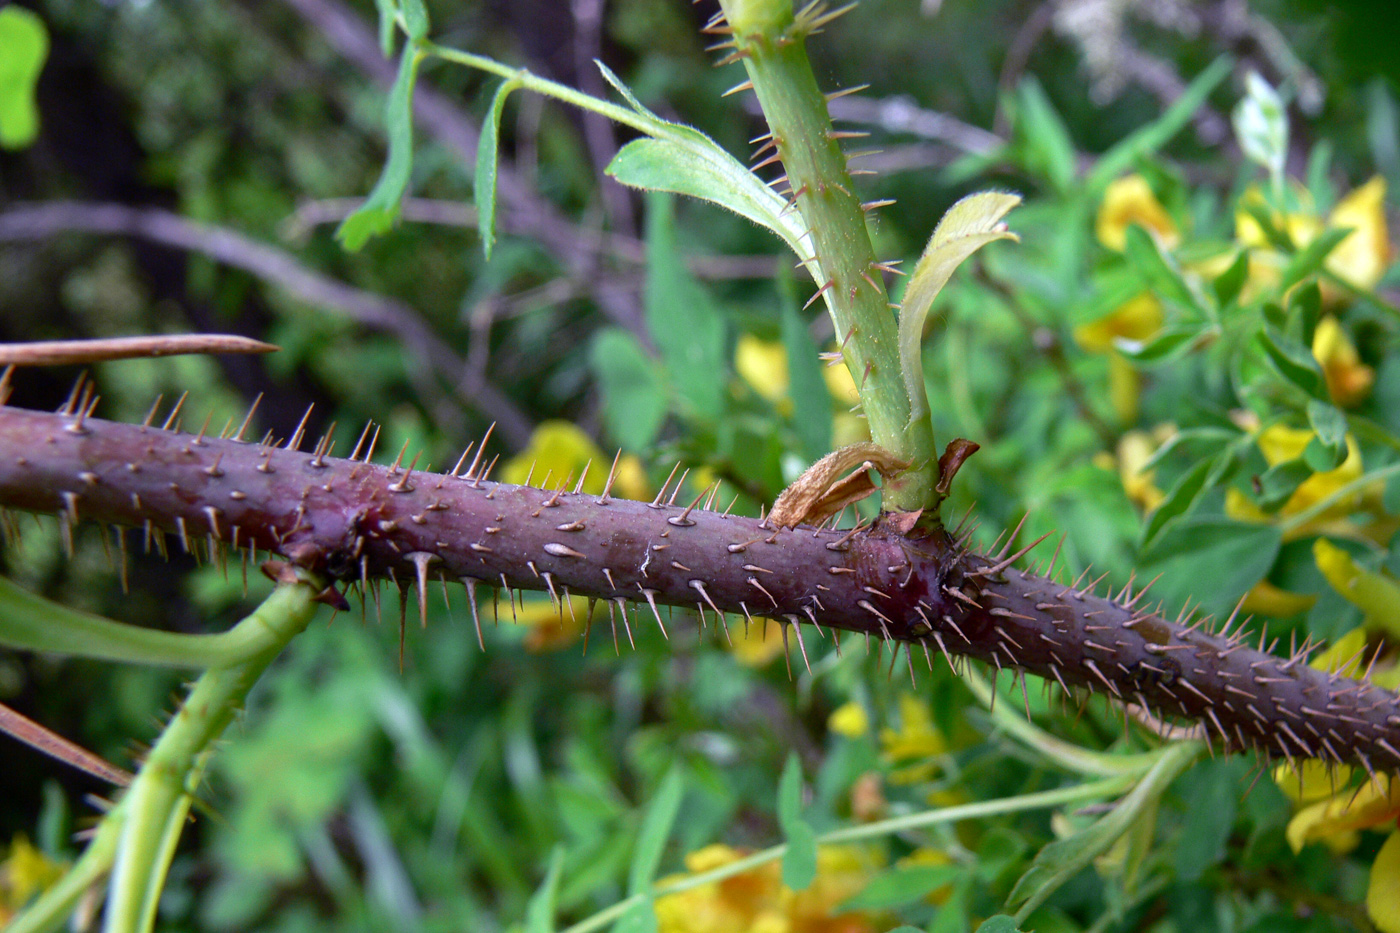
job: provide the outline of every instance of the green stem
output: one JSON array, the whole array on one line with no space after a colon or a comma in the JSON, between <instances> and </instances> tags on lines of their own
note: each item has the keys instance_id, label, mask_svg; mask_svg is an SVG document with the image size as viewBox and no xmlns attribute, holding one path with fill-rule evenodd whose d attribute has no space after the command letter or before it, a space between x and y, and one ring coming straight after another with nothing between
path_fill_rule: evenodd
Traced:
<instances>
[{"instance_id":1,"label":"green stem","mask_svg":"<svg viewBox=\"0 0 1400 933\"><path fill-rule=\"evenodd\" d=\"M112 874L104 929L110 933L134 933L151 928L164 879L209 751L245 701L249 691L284 646L307 625L316 612L318 585L283 585L231 631L252 650L245 661L209 668L199 679L182 706L172 718L119 803L104 818L92 843L74 868L13 923L10 933L37 933L58 928L82 895L110 870Z\"/></svg>"},{"instance_id":2,"label":"green stem","mask_svg":"<svg viewBox=\"0 0 1400 933\"><path fill-rule=\"evenodd\" d=\"M1135 776L1123 775L1098 781L1024 795L937 809L830 832L817 837L818 845L844 843L886 836L939 824L1007 813L1035 810L1115 796L1131 787ZM565 929L562 933L590 933L616 920L637 905L649 899L677 893L729 878L781 859L787 850L786 844L780 844L719 867L656 886L651 891L631 896Z\"/></svg>"},{"instance_id":3,"label":"green stem","mask_svg":"<svg viewBox=\"0 0 1400 933\"><path fill-rule=\"evenodd\" d=\"M246 660L264 649L260 634L242 625L223 633L203 635L179 634L120 623L56 603L21 588L5 577L0 578L0 643L9 648L132 663L197 668L231 664Z\"/></svg>"},{"instance_id":4,"label":"green stem","mask_svg":"<svg viewBox=\"0 0 1400 933\"><path fill-rule=\"evenodd\" d=\"M834 322L839 346L860 393L873 440L912 466L887 484L883 497L886 509L909 511L937 506L938 468L930 419L912 420L912 405L901 373L896 323L866 224L865 210L857 196L822 93L817 86L805 48L805 36L820 26L820 12L794 17L791 0L720 0L730 26L736 55L741 57L772 132L772 139L785 169L792 196L809 232L827 281L820 284Z\"/></svg>"}]
</instances>

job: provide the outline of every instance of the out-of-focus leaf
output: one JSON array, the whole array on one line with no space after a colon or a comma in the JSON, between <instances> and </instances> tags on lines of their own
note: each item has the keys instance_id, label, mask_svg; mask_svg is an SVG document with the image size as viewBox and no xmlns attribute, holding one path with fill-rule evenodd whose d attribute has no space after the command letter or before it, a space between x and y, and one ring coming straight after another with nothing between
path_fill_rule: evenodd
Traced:
<instances>
[{"instance_id":1,"label":"out-of-focus leaf","mask_svg":"<svg viewBox=\"0 0 1400 933\"><path fill-rule=\"evenodd\" d=\"M1018 141L1023 148L1023 157L1031 170L1037 171L1050 181L1056 191L1067 192L1073 182L1076 170L1075 151L1064 121L1056 111L1038 81L1028 76L1018 85L1016 93L1016 125Z\"/></svg>"},{"instance_id":2,"label":"out-of-focus leaf","mask_svg":"<svg viewBox=\"0 0 1400 933\"><path fill-rule=\"evenodd\" d=\"M864 910L889 910L911 903L948 884L965 873L965 869L957 865L913 865L892 869L876 876L861 892L841 904L841 911Z\"/></svg>"},{"instance_id":3,"label":"out-of-focus leaf","mask_svg":"<svg viewBox=\"0 0 1400 933\"><path fill-rule=\"evenodd\" d=\"M416 78L424 54L407 44L402 53L397 77L389 95L385 110L389 144L388 158L379 179L364 204L341 223L336 235L347 250L357 251L371 238L387 232L398 218L402 199L407 189L411 177L413 160L412 101Z\"/></svg>"},{"instance_id":4,"label":"out-of-focus leaf","mask_svg":"<svg viewBox=\"0 0 1400 933\"><path fill-rule=\"evenodd\" d=\"M1156 240L1143 228L1135 224L1126 229L1125 254L1130 263L1143 277L1147 285L1163 298L1200 315L1204 313L1197 298L1185 281L1180 269L1172 258L1165 254Z\"/></svg>"},{"instance_id":5,"label":"out-of-focus leaf","mask_svg":"<svg viewBox=\"0 0 1400 933\"><path fill-rule=\"evenodd\" d=\"M395 0L375 0L375 4L378 18L378 32L380 48L386 58L391 57L393 53L398 6Z\"/></svg>"},{"instance_id":6,"label":"out-of-focus leaf","mask_svg":"<svg viewBox=\"0 0 1400 933\"><path fill-rule=\"evenodd\" d=\"M650 448L664 422L669 405L669 386L660 366L642 347L632 334L619 328L602 328L594 337L590 354L590 365L602 392L604 422L611 437L629 450L640 452Z\"/></svg>"},{"instance_id":7,"label":"out-of-focus leaf","mask_svg":"<svg viewBox=\"0 0 1400 933\"><path fill-rule=\"evenodd\" d=\"M647 249L647 277L645 291L645 310L648 329L660 352L687 414L712 421L722 413L728 369L725 358L725 322L706 290L692 276L680 258L675 229L673 201L669 195L654 192L648 196Z\"/></svg>"},{"instance_id":8,"label":"out-of-focus leaf","mask_svg":"<svg viewBox=\"0 0 1400 933\"><path fill-rule=\"evenodd\" d=\"M1200 459L1184 474L1179 478L1160 505L1154 510L1145 527L1140 548L1147 550L1170 523L1189 511L1202 492L1215 460L1214 456Z\"/></svg>"},{"instance_id":9,"label":"out-of-focus leaf","mask_svg":"<svg viewBox=\"0 0 1400 933\"><path fill-rule=\"evenodd\" d=\"M1319 364L1307 347L1273 327L1266 325L1260 334L1259 338L1270 360L1280 375L1315 399L1324 400L1328 399L1325 379Z\"/></svg>"},{"instance_id":10,"label":"out-of-focus leaf","mask_svg":"<svg viewBox=\"0 0 1400 933\"><path fill-rule=\"evenodd\" d=\"M1182 129L1219 84L1229 76L1233 69L1233 61L1226 55L1214 61L1194 79L1170 107L1155 121L1135 131L1112 147L1099 158L1085 180L1084 188L1097 198L1112 180L1130 170L1136 162L1158 150Z\"/></svg>"},{"instance_id":11,"label":"out-of-focus leaf","mask_svg":"<svg viewBox=\"0 0 1400 933\"><path fill-rule=\"evenodd\" d=\"M1215 332L1212 328L1199 325L1178 325L1164 328L1147 341L1137 341L1119 337L1114 340L1114 347L1126 356L1142 364L1157 363L1177 358Z\"/></svg>"},{"instance_id":12,"label":"out-of-focus leaf","mask_svg":"<svg viewBox=\"0 0 1400 933\"><path fill-rule=\"evenodd\" d=\"M35 13L16 5L9 5L0 10L0 148L13 150L25 148L37 138L39 130L39 116L35 98L35 88L49 50L49 36L43 20Z\"/></svg>"},{"instance_id":13,"label":"out-of-focus leaf","mask_svg":"<svg viewBox=\"0 0 1400 933\"><path fill-rule=\"evenodd\" d=\"M551 854L545 878L540 887L529 900L526 911L526 933L554 933L555 928L554 919L555 906L560 876L563 864L564 850L562 846L556 846Z\"/></svg>"},{"instance_id":14,"label":"out-of-focus leaf","mask_svg":"<svg viewBox=\"0 0 1400 933\"><path fill-rule=\"evenodd\" d=\"M787 354L789 378L789 394L793 404L793 422L805 459L814 462L830 451L832 422L830 395L821 372L821 364L816 346L798 311L795 291L790 287L783 289L781 305L781 336ZM791 275L786 280L791 287Z\"/></svg>"},{"instance_id":15,"label":"out-of-focus leaf","mask_svg":"<svg viewBox=\"0 0 1400 933\"><path fill-rule=\"evenodd\" d=\"M784 885L795 891L805 890L815 878L817 867L817 848L815 831L801 816L802 802L802 770L796 752L790 752L779 783L778 806L778 820L786 840L786 851L783 858L782 874Z\"/></svg>"},{"instance_id":16,"label":"out-of-focus leaf","mask_svg":"<svg viewBox=\"0 0 1400 933\"><path fill-rule=\"evenodd\" d=\"M1248 279L1249 267L1249 251L1242 248L1227 270L1213 280L1212 287L1220 307L1226 307L1237 299Z\"/></svg>"},{"instance_id":17,"label":"out-of-focus leaf","mask_svg":"<svg viewBox=\"0 0 1400 933\"><path fill-rule=\"evenodd\" d=\"M1149 578L1161 573L1162 577L1154 590L1167 605L1185 605L1187 600L1208 612L1222 617L1230 611L1244 594L1268 573L1277 557L1282 539L1281 532L1272 525L1237 522L1220 516L1192 516L1183 519L1162 534L1139 558L1138 572Z\"/></svg>"},{"instance_id":18,"label":"out-of-focus leaf","mask_svg":"<svg viewBox=\"0 0 1400 933\"><path fill-rule=\"evenodd\" d=\"M430 27L427 11L423 0L399 0L400 9L402 13L406 31L411 40L417 41L425 38Z\"/></svg>"},{"instance_id":19,"label":"out-of-focus leaf","mask_svg":"<svg viewBox=\"0 0 1400 933\"><path fill-rule=\"evenodd\" d=\"M1323 267L1327 258L1337 246L1353 232L1351 228L1331 228L1323 232L1292 257L1281 274L1279 289L1284 292L1305 279L1319 272Z\"/></svg>"}]
</instances>

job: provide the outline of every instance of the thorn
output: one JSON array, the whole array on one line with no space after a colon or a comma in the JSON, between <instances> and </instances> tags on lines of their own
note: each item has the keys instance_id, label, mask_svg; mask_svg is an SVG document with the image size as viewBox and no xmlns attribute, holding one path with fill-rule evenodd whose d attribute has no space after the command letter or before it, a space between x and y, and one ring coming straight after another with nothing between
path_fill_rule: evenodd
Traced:
<instances>
[{"instance_id":1,"label":"thorn","mask_svg":"<svg viewBox=\"0 0 1400 933\"><path fill-rule=\"evenodd\" d=\"M611 490L616 478L621 454L620 447L615 454L599 500L600 504L608 504Z\"/></svg>"},{"instance_id":2,"label":"thorn","mask_svg":"<svg viewBox=\"0 0 1400 933\"><path fill-rule=\"evenodd\" d=\"M722 93L721 97L727 97L748 90L753 90L753 84L751 80L745 80Z\"/></svg>"},{"instance_id":3,"label":"thorn","mask_svg":"<svg viewBox=\"0 0 1400 933\"><path fill-rule=\"evenodd\" d=\"M428 552L416 551L406 556L414 564L417 573L418 595L421 628L426 629L427 621L427 569L432 562L440 559L435 555Z\"/></svg>"},{"instance_id":4,"label":"thorn","mask_svg":"<svg viewBox=\"0 0 1400 933\"><path fill-rule=\"evenodd\" d=\"M238 430L231 439L236 442L242 442L244 433L250 425L256 411L263 397L263 393L260 392L255 398L251 404L248 411L240 425Z\"/></svg>"},{"instance_id":5,"label":"thorn","mask_svg":"<svg viewBox=\"0 0 1400 933\"><path fill-rule=\"evenodd\" d=\"M850 95L856 94L869 89L870 84L861 84L849 88L827 93L824 96L828 103L837 99Z\"/></svg>"},{"instance_id":6,"label":"thorn","mask_svg":"<svg viewBox=\"0 0 1400 933\"><path fill-rule=\"evenodd\" d=\"M665 640L669 640L669 636L660 616L657 605L654 598L656 591L649 589L642 589L642 592L648 604L651 609Z\"/></svg>"},{"instance_id":7,"label":"thorn","mask_svg":"<svg viewBox=\"0 0 1400 933\"><path fill-rule=\"evenodd\" d=\"M180 396L171 412L162 426L161 430L170 430L172 425L178 417L183 405L188 397L188 392L184 392Z\"/></svg>"},{"instance_id":8,"label":"thorn","mask_svg":"<svg viewBox=\"0 0 1400 933\"><path fill-rule=\"evenodd\" d=\"M460 578L468 597L473 621L480 649L484 652L484 641L476 594L476 588L479 581L471 577L465 576Z\"/></svg>"},{"instance_id":9,"label":"thorn","mask_svg":"<svg viewBox=\"0 0 1400 933\"><path fill-rule=\"evenodd\" d=\"M648 506L655 509L662 508L661 501L672 478L674 478L676 472L680 467L679 461L673 467L665 482L664 481L656 496Z\"/></svg>"},{"instance_id":10,"label":"thorn","mask_svg":"<svg viewBox=\"0 0 1400 933\"><path fill-rule=\"evenodd\" d=\"M475 484L480 482L477 472L488 441L495 427L494 421L488 428L477 446L477 451L464 477L471 480Z\"/></svg>"},{"instance_id":11,"label":"thorn","mask_svg":"<svg viewBox=\"0 0 1400 933\"><path fill-rule=\"evenodd\" d=\"M314 407L314 403L307 408L295 430L292 436L288 441L285 448L290 451L295 451L299 450L303 440L307 423Z\"/></svg>"}]
</instances>

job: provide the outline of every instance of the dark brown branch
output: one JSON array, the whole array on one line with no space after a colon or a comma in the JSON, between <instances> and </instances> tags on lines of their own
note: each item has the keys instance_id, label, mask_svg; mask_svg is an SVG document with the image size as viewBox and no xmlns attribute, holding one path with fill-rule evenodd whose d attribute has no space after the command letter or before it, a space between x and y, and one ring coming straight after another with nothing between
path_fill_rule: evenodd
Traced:
<instances>
[{"instance_id":1,"label":"dark brown branch","mask_svg":"<svg viewBox=\"0 0 1400 933\"><path fill-rule=\"evenodd\" d=\"M97 421L84 412L49 414L0 407L0 506L53 513L70 524L82 519L145 528L148 535L176 534L188 550L203 540L270 551L309 570L368 587L386 579L417 590L423 614L427 587L440 579L464 583L473 604L479 586L582 595L611 602L626 626L655 618L658 604L692 607L716 621L765 616L791 626L804 657L803 630L822 639L844 630L903 645L911 652L965 656L1104 694L1163 715L1199 722L1225 746L1282 758L1317 757L1383 772L1400 772L1400 696L1307 666L1305 652L1284 660L1245 645L1238 635L1213 634L1137 607L1141 594L1098 595L1013 566L1022 554L987 556L964 550L939 529L904 537L889 520L862 530L773 529L756 520L674 505L651 504L487 482L473 467L463 476L418 473L298 451Z\"/></svg>"}]
</instances>

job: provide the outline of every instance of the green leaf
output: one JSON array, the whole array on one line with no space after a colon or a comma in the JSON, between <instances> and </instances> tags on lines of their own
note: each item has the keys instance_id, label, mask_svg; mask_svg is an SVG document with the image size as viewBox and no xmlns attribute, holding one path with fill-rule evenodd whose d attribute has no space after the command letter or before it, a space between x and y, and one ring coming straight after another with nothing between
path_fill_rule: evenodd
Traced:
<instances>
[{"instance_id":1,"label":"green leaf","mask_svg":"<svg viewBox=\"0 0 1400 933\"><path fill-rule=\"evenodd\" d=\"M1204 316L1204 312L1197 298L1186 282L1179 267L1173 258L1163 252L1159 243L1141 226L1134 224L1126 229L1125 246L1125 255L1129 262L1143 277L1148 287L1165 299Z\"/></svg>"},{"instance_id":2,"label":"green leaf","mask_svg":"<svg viewBox=\"0 0 1400 933\"><path fill-rule=\"evenodd\" d=\"M1310 478L1316 472L1304 457L1297 457L1277 463L1257 477L1258 494L1257 503L1264 511L1272 513L1283 507L1301 484Z\"/></svg>"},{"instance_id":3,"label":"green leaf","mask_svg":"<svg viewBox=\"0 0 1400 933\"><path fill-rule=\"evenodd\" d=\"M429 19L423 0L399 0L401 10L406 31L409 37L416 42L425 38L430 28Z\"/></svg>"},{"instance_id":4,"label":"green leaf","mask_svg":"<svg viewBox=\"0 0 1400 933\"><path fill-rule=\"evenodd\" d=\"M1001 914L990 917L978 926L976 933L1021 933L1015 918L1007 915Z\"/></svg>"},{"instance_id":5,"label":"green leaf","mask_svg":"<svg viewBox=\"0 0 1400 933\"><path fill-rule=\"evenodd\" d=\"M725 357L725 322L707 292L692 276L680 259L676 237L672 199L665 194L653 193L648 198L646 239L647 247L647 275L644 298L646 322L687 414L711 421L718 419L723 411L728 366Z\"/></svg>"},{"instance_id":6,"label":"green leaf","mask_svg":"<svg viewBox=\"0 0 1400 933\"><path fill-rule=\"evenodd\" d=\"M898 325L898 336L902 373L911 405L911 423L925 417L929 411L921 359L924 323L932 303L958 266L984 245L999 239L1019 239L1007 230L1002 218L1022 200L1018 195L999 192L983 192L965 197L954 204L943 216L930 238L904 292Z\"/></svg>"},{"instance_id":7,"label":"green leaf","mask_svg":"<svg viewBox=\"0 0 1400 933\"><path fill-rule=\"evenodd\" d=\"M959 865L916 865L892 869L876 876L859 893L840 904L840 911L869 910L891 910L921 899L936 890L947 885L966 872Z\"/></svg>"},{"instance_id":8,"label":"green leaf","mask_svg":"<svg viewBox=\"0 0 1400 933\"><path fill-rule=\"evenodd\" d=\"M1308 402L1307 413L1310 426L1317 436L1317 441L1330 451L1344 458L1347 450L1346 439L1348 425L1346 415L1338 408L1329 402L1313 399ZM1337 464L1333 464L1329 469L1335 468Z\"/></svg>"},{"instance_id":9,"label":"green leaf","mask_svg":"<svg viewBox=\"0 0 1400 933\"><path fill-rule=\"evenodd\" d=\"M1297 335L1304 345L1311 347L1315 337L1316 328L1322 314L1322 301L1321 290L1318 281L1314 279L1288 291L1288 307L1286 319L1288 332Z\"/></svg>"},{"instance_id":10,"label":"green leaf","mask_svg":"<svg viewBox=\"0 0 1400 933\"><path fill-rule=\"evenodd\" d=\"M628 895L642 894L649 891L655 877L663 851L678 813L684 789L681 772L675 767L663 779L647 809L639 831L629 872Z\"/></svg>"},{"instance_id":11,"label":"green leaf","mask_svg":"<svg viewBox=\"0 0 1400 933\"><path fill-rule=\"evenodd\" d=\"M347 250L358 251L371 238L387 232L398 218L401 202L410 181L413 160L412 101L419 66L424 53L406 45L401 56L399 70L386 105L386 120L389 144L389 156L380 177L365 203L341 223L335 235Z\"/></svg>"},{"instance_id":12,"label":"green leaf","mask_svg":"<svg viewBox=\"0 0 1400 933\"><path fill-rule=\"evenodd\" d=\"M1224 618L1245 593L1267 574L1272 567L1281 546L1281 532L1272 525L1237 522L1220 516L1192 516L1183 519L1159 537L1150 548L1140 554L1138 574L1147 578L1163 574L1155 590L1166 605L1184 605L1188 599L1204 611Z\"/></svg>"},{"instance_id":13,"label":"green leaf","mask_svg":"<svg viewBox=\"0 0 1400 933\"><path fill-rule=\"evenodd\" d=\"M619 93L633 110L639 114L650 118L660 123L667 123L663 119L642 104L631 89L602 61L595 59L594 63L599 69L605 81Z\"/></svg>"},{"instance_id":14,"label":"green leaf","mask_svg":"<svg viewBox=\"0 0 1400 933\"><path fill-rule=\"evenodd\" d=\"M1322 270L1327 258L1342 241L1353 232L1352 228L1329 228L1321 233L1293 256L1282 272L1278 287L1281 292L1286 292L1295 285Z\"/></svg>"},{"instance_id":15,"label":"green leaf","mask_svg":"<svg viewBox=\"0 0 1400 933\"><path fill-rule=\"evenodd\" d=\"M1328 400L1325 379L1319 364L1309 348L1269 324L1262 329L1259 338L1271 362L1282 377L1316 399L1324 401Z\"/></svg>"},{"instance_id":16,"label":"green leaf","mask_svg":"<svg viewBox=\"0 0 1400 933\"><path fill-rule=\"evenodd\" d=\"M793 421L803 456L811 463L830 452L832 423L830 395L821 371L822 363L818 356L818 351L798 310L798 303L791 274L786 274L782 280L781 317L781 337L787 353L789 376L789 393L793 403Z\"/></svg>"},{"instance_id":17,"label":"green leaf","mask_svg":"<svg viewBox=\"0 0 1400 933\"><path fill-rule=\"evenodd\" d=\"M563 864L564 850L562 845L556 845L552 851L545 878L540 887L529 900L526 910L526 933L555 933L554 917L558 887Z\"/></svg>"},{"instance_id":18,"label":"green leaf","mask_svg":"<svg viewBox=\"0 0 1400 933\"><path fill-rule=\"evenodd\" d=\"M478 147L474 178L474 197L478 212L478 230L485 259L490 260L496 237L496 204L499 157L499 131L504 105L511 92L520 86L520 79L509 79L498 87L483 123Z\"/></svg>"},{"instance_id":19,"label":"green leaf","mask_svg":"<svg viewBox=\"0 0 1400 933\"><path fill-rule=\"evenodd\" d=\"M817 847L815 831L801 818L803 780L800 762L795 752L790 752L779 783L778 804L778 820L785 837L787 846L782 865L783 883L794 891L805 890L815 878L817 866Z\"/></svg>"},{"instance_id":20,"label":"green leaf","mask_svg":"<svg viewBox=\"0 0 1400 933\"><path fill-rule=\"evenodd\" d=\"M1241 780L1248 768L1239 759L1222 759L1201 763L1182 779L1188 783L1182 789L1193 803L1186 810L1184 823L1176 843L1175 866L1181 882L1194 882L1202 878L1208 868L1222 860L1226 853L1226 844L1234 828L1241 791Z\"/></svg>"},{"instance_id":21,"label":"green leaf","mask_svg":"<svg viewBox=\"0 0 1400 933\"><path fill-rule=\"evenodd\" d=\"M1139 819L1156 807L1162 793L1174 778L1192 762L1201 749L1179 744L1167 748L1137 785L1105 815L1086 828L1068 837L1049 843L1036 856L1029 868L1016 883L1007 899L1007 907L1023 905L1017 916L1024 917L1055 890L1088 866L1094 859L1105 852Z\"/></svg>"},{"instance_id":22,"label":"green leaf","mask_svg":"<svg viewBox=\"0 0 1400 933\"><path fill-rule=\"evenodd\" d=\"M1199 325L1176 325L1163 328L1149 340L1139 341L1115 337L1114 346L1122 354L1142 364L1157 363L1177 358L1217 332L1213 327Z\"/></svg>"},{"instance_id":23,"label":"green leaf","mask_svg":"<svg viewBox=\"0 0 1400 933\"><path fill-rule=\"evenodd\" d=\"M1202 492L1217 455L1213 455L1198 461L1184 474L1179 478L1167 495L1152 513L1144 529L1140 548L1144 551L1148 549L1169 524L1190 510Z\"/></svg>"},{"instance_id":24,"label":"green leaf","mask_svg":"<svg viewBox=\"0 0 1400 933\"><path fill-rule=\"evenodd\" d=\"M605 172L623 184L649 191L662 191L685 195L714 203L771 230L783 239L801 259L814 269L814 280L823 281L819 269L815 269L811 244L794 211L788 210L787 202L768 187L741 163L698 130L678 124L663 122L659 128L667 137L637 139L624 145L607 167Z\"/></svg>"},{"instance_id":25,"label":"green leaf","mask_svg":"<svg viewBox=\"0 0 1400 933\"><path fill-rule=\"evenodd\" d=\"M629 451L647 451L651 446L663 425L669 406L669 387L664 373L658 363L644 349L632 334L619 328L605 326L595 334L590 351L590 365L601 392L603 405L602 413L609 435Z\"/></svg>"},{"instance_id":26,"label":"green leaf","mask_svg":"<svg viewBox=\"0 0 1400 933\"><path fill-rule=\"evenodd\" d=\"M1190 122L1193 115L1204 103L1214 89L1232 73L1234 63L1227 55L1217 59L1195 78L1170 107L1158 119L1134 132L1112 147L1099 158L1085 180L1084 188L1095 197L1099 197L1109 183L1132 168L1134 164L1158 150Z\"/></svg>"},{"instance_id":27,"label":"green leaf","mask_svg":"<svg viewBox=\"0 0 1400 933\"><path fill-rule=\"evenodd\" d=\"M1249 249L1241 249L1228 269L1213 281L1212 286L1219 306L1223 308L1234 302L1239 296L1248 279L1249 267Z\"/></svg>"},{"instance_id":28,"label":"green leaf","mask_svg":"<svg viewBox=\"0 0 1400 933\"><path fill-rule=\"evenodd\" d=\"M39 116L35 98L35 88L49 51L49 36L43 20L30 10L11 4L0 9L0 61L0 148L14 150L25 148L37 138L39 130Z\"/></svg>"},{"instance_id":29,"label":"green leaf","mask_svg":"<svg viewBox=\"0 0 1400 933\"><path fill-rule=\"evenodd\" d=\"M1039 82L1032 77L1026 77L1016 90L1016 127L1018 140L1025 149L1025 156L1029 168L1040 173L1049 180L1056 191L1067 192L1074 181L1076 170L1076 154L1065 123L1053 107Z\"/></svg>"}]
</instances>

